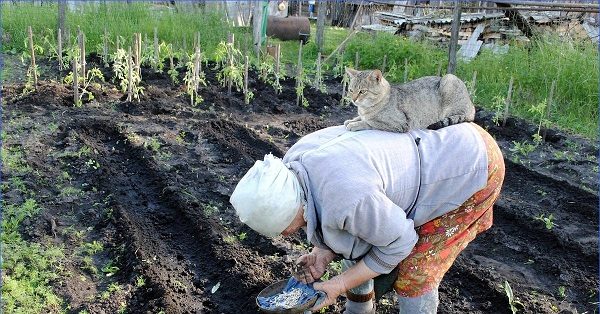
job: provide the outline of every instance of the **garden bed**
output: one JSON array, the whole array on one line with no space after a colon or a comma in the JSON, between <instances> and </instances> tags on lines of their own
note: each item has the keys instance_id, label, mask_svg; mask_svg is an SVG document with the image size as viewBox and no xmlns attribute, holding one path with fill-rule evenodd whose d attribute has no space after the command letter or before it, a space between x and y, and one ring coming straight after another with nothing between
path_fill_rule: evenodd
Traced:
<instances>
[{"instance_id":1,"label":"garden bed","mask_svg":"<svg viewBox=\"0 0 600 314\"><path fill-rule=\"evenodd\" d=\"M310 88L305 91L309 107L296 107L295 80L285 79L281 95L262 82L249 80L255 98L246 106L241 92L230 94L216 82L215 73L207 70L207 85L199 90L205 102L192 107L182 88L173 86L168 76L143 69L145 93L139 102L128 102L112 83L103 84L102 90L93 90L96 99L78 108L72 106L72 88L44 79L33 94L21 95L23 84L4 85L3 96L4 148L8 153L21 152L29 172L3 167L4 201L16 205L33 197L44 212L24 221L21 230L26 240L65 248L58 278L51 283L71 312L110 313L125 309L130 313L247 313L257 311L255 296L267 285L288 276L294 259L309 249L301 236L267 240L239 222L228 200L236 183L252 164L269 152L279 157L302 136L322 128L339 124L356 114L352 106L340 106L339 81L327 79L328 94ZM518 302L512 302L521 313L592 312L597 308L598 264L598 189L597 146L587 140L549 129L546 142L527 155L515 149L515 144L530 140L538 126L510 117L505 128L492 124L492 113L478 109L476 122L489 130L504 151L507 168L505 184L494 213L494 226L468 246L447 274L440 288L440 313L511 313L504 285L508 281ZM393 313L391 294L378 307L381 313ZM95 241L103 244L100 250L84 252L81 248ZM339 306L328 310L338 313Z\"/></svg>"}]
</instances>

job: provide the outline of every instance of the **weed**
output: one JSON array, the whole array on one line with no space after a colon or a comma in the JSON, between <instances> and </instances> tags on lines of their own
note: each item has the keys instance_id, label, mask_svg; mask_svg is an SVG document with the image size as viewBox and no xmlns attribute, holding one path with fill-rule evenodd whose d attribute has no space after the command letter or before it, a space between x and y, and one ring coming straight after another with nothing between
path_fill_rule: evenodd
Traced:
<instances>
[{"instance_id":1,"label":"weed","mask_svg":"<svg viewBox=\"0 0 600 314\"><path fill-rule=\"evenodd\" d=\"M100 164L95 160L94 159L90 159L85 162L85 164L86 166L91 169L96 170L100 168Z\"/></svg>"},{"instance_id":2,"label":"weed","mask_svg":"<svg viewBox=\"0 0 600 314\"><path fill-rule=\"evenodd\" d=\"M554 218L553 214L551 214L546 217L545 214L541 214L538 216L534 217L535 220L542 221L547 229L550 230L554 227L559 225L554 223Z\"/></svg>"},{"instance_id":3,"label":"weed","mask_svg":"<svg viewBox=\"0 0 600 314\"><path fill-rule=\"evenodd\" d=\"M97 268L94 264L93 259L91 256L84 256L81 261L82 262L81 269L88 272L92 275L95 276L99 273Z\"/></svg>"},{"instance_id":4,"label":"weed","mask_svg":"<svg viewBox=\"0 0 600 314\"><path fill-rule=\"evenodd\" d=\"M495 125L499 126L500 124L500 119L504 118L504 116L503 109L506 101L505 98L499 95L495 95L493 99L491 106L491 108L494 114L493 115L492 120Z\"/></svg>"},{"instance_id":5,"label":"weed","mask_svg":"<svg viewBox=\"0 0 600 314\"><path fill-rule=\"evenodd\" d=\"M240 241L244 241L247 237L247 234L245 232L241 232L238 236L238 238Z\"/></svg>"},{"instance_id":6,"label":"weed","mask_svg":"<svg viewBox=\"0 0 600 314\"><path fill-rule=\"evenodd\" d=\"M91 256L100 252L103 250L103 245L102 243L95 240L94 241L85 243L81 246L81 252L86 255Z\"/></svg>"},{"instance_id":7,"label":"weed","mask_svg":"<svg viewBox=\"0 0 600 314\"><path fill-rule=\"evenodd\" d=\"M542 190L536 190L536 193L542 196L546 196L547 194L547 192Z\"/></svg>"},{"instance_id":8,"label":"weed","mask_svg":"<svg viewBox=\"0 0 600 314\"><path fill-rule=\"evenodd\" d=\"M567 298L566 297L566 287L564 286L559 286L558 289L558 296L563 299Z\"/></svg>"},{"instance_id":9,"label":"weed","mask_svg":"<svg viewBox=\"0 0 600 314\"><path fill-rule=\"evenodd\" d=\"M212 202L201 204L201 205L203 212L204 215L208 217L209 216L211 216L216 213L219 212L219 209L222 205L220 203L216 203L211 201Z\"/></svg>"},{"instance_id":10,"label":"weed","mask_svg":"<svg viewBox=\"0 0 600 314\"><path fill-rule=\"evenodd\" d=\"M144 147L154 152L158 152L160 150L161 146L161 144L158 138L156 137L152 137L150 138L144 142Z\"/></svg>"},{"instance_id":11,"label":"weed","mask_svg":"<svg viewBox=\"0 0 600 314\"><path fill-rule=\"evenodd\" d=\"M139 288L145 286L146 282L144 277L140 275L139 274L136 278L135 282L135 286Z\"/></svg>"},{"instance_id":12,"label":"weed","mask_svg":"<svg viewBox=\"0 0 600 314\"><path fill-rule=\"evenodd\" d=\"M236 237L232 235L228 235L223 238L224 242L228 244L232 244L236 242L237 238Z\"/></svg>"},{"instance_id":13,"label":"weed","mask_svg":"<svg viewBox=\"0 0 600 314\"><path fill-rule=\"evenodd\" d=\"M119 267L113 265L113 261L109 261L101 270L106 276L106 277L110 277L114 275L119 271Z\"/></svg>"},{"instance_id":14,"label":"weed","mask_svg":"<svg viewBox=\"0 0 600 314\"><path fill-rule=\"evenodd\" d=\"M503 287L506 294L507 295L510 307L512 313L515 314L518 312L516 305L519 305L523 307L523 304L519 301L515 299L512 289L508 281L505 281Z\"/></svg>"},{"instance_id":15,"label":"weed","mask_svg":"<svg viewBox=\"0 0 600 314\"><path fill-rule=\"evenodd\" d=\"M184 131L180 131L175 138L175 141L179 144L184 144L185 142L186 132Z\"/></svg>"},{"instance_id":16,"label":"weed","mask_svg":"<svg viewBox=\"0 0 600 314\"><path fill-rule=\"evenodd\" d=\"M117 311L118 314L125 314L127 311L127 306L125 302L121 302L119 307Z\"/></svg>"}]
</instances>

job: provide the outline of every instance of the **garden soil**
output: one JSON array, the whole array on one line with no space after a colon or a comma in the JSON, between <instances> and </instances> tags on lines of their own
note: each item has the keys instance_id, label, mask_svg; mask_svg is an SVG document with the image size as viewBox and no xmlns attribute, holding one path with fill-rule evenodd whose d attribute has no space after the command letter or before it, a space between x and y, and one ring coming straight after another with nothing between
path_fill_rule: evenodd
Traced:
<instances>
[{"instance_id":1,"label":"garden soil","mask_svg":"<svg viewBox=\"0 0 600 314\"><path fill-rule=\"evenodd\" d=\"M242 94L234 90L231 95L216 82L215 74L208 66L207 85L199 89L204 101L193 107L181 86L173 86L167 76L144 68L143 79L144 94L140 101L127 102L111 81L112 71L104 69L107 80L100 89L91 89L96 98L79 108L72 106L72 88L57 81L58 71L48 71L35 92L22 96L23 84L16 82L3 86L3 148L9 152L23 151L23 161L34 170L21 175L3 168L3 182L19 176L31 196L12 189L4 190L4 202L20 204L26 197L34 197L45 211L39 216L26 219L22 231L27 240L65 248L59 279L50 283L69 306L67 312L114 313L123 308L132 313L256 313L255 296L267 285L288 276L294 260L310 248L302 235L271 240L259 235L238 221L228 199L235 185L256 160L268 153L280 156L302 136L322 128L339 124L356 114L353 106L340 106L340 80L328 79L326 93L307 88L308 108L297 106L293 78L282 81L283 93L276 93L272 87L251 78L250 86L255 98L245 106ZM496 138L503 151L507 168L505 184L494 212L494 226L471 243L453 265L441 284L439 313L512 313L504 287L507 281L514 292L516 309L526 313L593 313L598 307L598 189L597 144L553 129L547 130L546 141L527 155L514 150L515 142L530 141L538 126L510 117L504 127L493 124L493 113L478 109L476 121ZM81 244L94 241L104 243L103 250L93 255L95 269L84 262ZM392 293L378 303L378 313L394 313ZM343 302L327 311L340 313ZM543 219L553 215L549 226Z\"/></svg>"}]
</instances>

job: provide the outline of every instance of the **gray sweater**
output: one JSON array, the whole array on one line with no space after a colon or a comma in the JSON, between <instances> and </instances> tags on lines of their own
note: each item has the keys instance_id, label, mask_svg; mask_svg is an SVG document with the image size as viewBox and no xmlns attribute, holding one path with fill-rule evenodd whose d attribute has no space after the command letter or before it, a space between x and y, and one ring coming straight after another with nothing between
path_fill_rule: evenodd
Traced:
<instances>
[{"instance_id":1,"label":"gray sweater","mask_svg":"<svg viewBox=\"0 0 600 314\"><path fill-rule=\"evenodd\" d=\"M410 253L418 238L415 228L458 207L473 194L485 186L487 179L487 155L483 140L471 124L462 123L437 130L416 130L405 133L394 133L375 130L349 132L342 126L326 128L305 136L292 146L283 158L283 162L297 174L306 196L305 216L307 221L306 233L309 241L314 245L329 249L349 260L363 259L368 267L378 273L388 273Z\"/></svg>"}]
</instances>

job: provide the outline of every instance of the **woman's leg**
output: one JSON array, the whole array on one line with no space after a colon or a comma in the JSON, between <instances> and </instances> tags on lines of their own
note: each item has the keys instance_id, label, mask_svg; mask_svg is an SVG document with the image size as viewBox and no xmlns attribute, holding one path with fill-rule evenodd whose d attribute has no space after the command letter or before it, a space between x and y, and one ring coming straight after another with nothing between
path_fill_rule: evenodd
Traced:
<instances>
[{"instance_id":1,"label":"woman's leg","mask_svg":"<svg viewBox=\"0 0 600 314\"><path fill-rule=\"evenodd\" d=\"M347 300L345 305L345 309L344 314L352 314L375 313L373 300L374 298L374 284L373 280L369 280L364 283L346 292ZM342 271L345 271L349 268L353 266L356 262L348 260L342 260Z\"/></svg>"},{"instance_id":2,"label":"woman's leg","mask_svg":"<svg viewBox=\"0 0 600 314\"><path fill-rule=\"evenodd\" d=\"M439 302L438 287L420 296L416 297L403 297L398 294L397 309L399 310L399 314L436 314Z\"/></svg>"}]
</instances>

